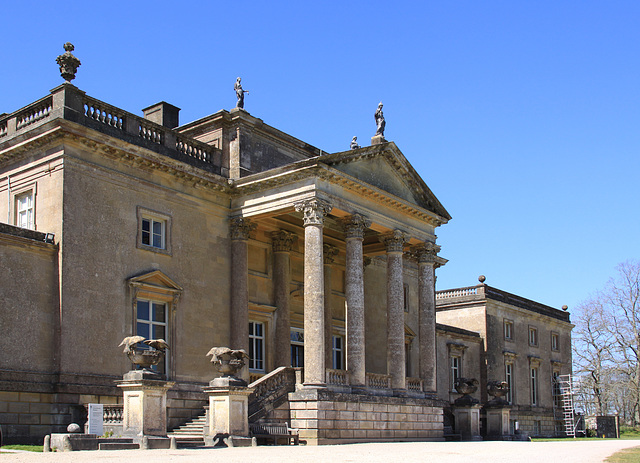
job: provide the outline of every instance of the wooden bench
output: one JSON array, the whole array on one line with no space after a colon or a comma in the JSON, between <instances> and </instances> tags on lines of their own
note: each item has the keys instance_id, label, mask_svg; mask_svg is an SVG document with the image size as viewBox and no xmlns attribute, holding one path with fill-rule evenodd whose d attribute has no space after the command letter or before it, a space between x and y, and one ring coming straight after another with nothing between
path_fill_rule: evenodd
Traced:
<instances>
[{"instance_id":1,"label":"wooden bench","mask_svg":"<svg viewBox=\"0 0 640 463\"><path fill-rule=\"evenodd\" d=\"M277 445L279 438L287 438L287 445L293 444L295 445L299 445L299 429L290 428L286 423L255 423L250 425L250 428L252 437L259 438L274 439L274 443Z\"/></svg>"}]
</instances>

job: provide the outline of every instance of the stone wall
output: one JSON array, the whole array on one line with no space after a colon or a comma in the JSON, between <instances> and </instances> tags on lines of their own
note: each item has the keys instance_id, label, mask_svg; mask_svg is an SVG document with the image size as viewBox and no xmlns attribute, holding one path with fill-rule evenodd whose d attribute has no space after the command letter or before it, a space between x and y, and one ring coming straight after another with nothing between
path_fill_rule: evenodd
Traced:
<instances>
[{"instance_id":1,"label":"stone wall","mask_svg":"<svg viewBox=\"0 0 640 463\"><path fill-rule=\"evenodd\" d=\"M301 440L306 440L308 445L336 444L343 443L386 441L443 441L442 405L439 401L427 399L391 397L356 394L344 394L322 389L303 389L289 394L291 426L299 429Z\"/></svg>"}]
</instances>

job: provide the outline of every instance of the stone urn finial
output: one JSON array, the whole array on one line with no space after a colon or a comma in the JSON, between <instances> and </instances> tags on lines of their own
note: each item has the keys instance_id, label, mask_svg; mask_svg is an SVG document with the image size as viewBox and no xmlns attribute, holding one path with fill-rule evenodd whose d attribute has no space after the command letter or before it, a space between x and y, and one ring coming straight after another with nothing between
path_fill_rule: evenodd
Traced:
<instances>
[{"instance_id":1,"label":"stone urn finial","mask_svg":"<svg viewBox=\"0 0 640 463\"><path fill-rule=\"evenodd\" d=\"M487 403L488 406L499 406L508 405L508 401L504 398L508 393L510 389L508 383L505 381L489 381L487 384L487 393L494 398Z\"/></svg>"},{"instance_id":2,"label":"stone urn finial","mask_svg":"<svg viewBox=\"0 0 640 463\"><path fill-rule=\"evenodd\" d=\"M133 363L144 371L149 374L159 374L150 369L152 366L157 365L162 361L169 346L163 339L155 339L147 340L141 336L130 336L123 339L119 347L125 346L124 352L131 361Z\"/></svg>"},{"instance_id":3,"label":"stone urn finial","mask_svg":"<svg viewBox=\"0 0 640 463\"><path fill-rule=\"evenodd\" d=\"M63 45L65 50L64 54L58 56L56 59L57 64L60 66L60 72L62 77L68 82L74 79L78 68L81 64L80 60L71 53L74 49L74 45L68 42Z\"/></svg>"},{"instance_id":4,"label":"stone urn finial","mask_svg":"<svg viewBox=\"0 0 640 463\"><path fill-rule=\"evenodd\" d=\"M479 383L477 379L473 378L458 378L454 383L454 387L459 394L462 394L462 396L454 401L454 405L474 405L478 403L478 400L469 395L477 391Z\"/></svg>"},{"instance_id":5,"label":"stone urn finial","mask_svg":"<svg viewBox=\"0 0 640 463\"><path fill-rule=\"evenodd\" d=\"M233 350L227 347L213 347L205 356L211 356L211 361L214 366L223 376L215 379L210 382L210 386L246 386L247 382L237 377L238 372L245 366L245 359L250 359L245 350Z\"/></svg>"}]
</instances>

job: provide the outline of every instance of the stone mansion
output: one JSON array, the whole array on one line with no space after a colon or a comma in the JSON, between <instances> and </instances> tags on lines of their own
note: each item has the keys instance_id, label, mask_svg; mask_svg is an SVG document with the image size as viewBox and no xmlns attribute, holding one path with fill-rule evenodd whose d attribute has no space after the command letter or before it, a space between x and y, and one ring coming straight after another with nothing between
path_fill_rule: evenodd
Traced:
<instances>
[{"instance_id":1,"label":"stone mansion","mask_svg":"<svg viewBox=\"0 0 640 463\"><path fill-rule=\"evenodd\" d=\"M42 98L0 118L0 367L0 425L6 442L34 440L83 420L87 403L102 403L116 415L123 394L114 384L132 365L117 346L123 338L134 334L165 339L170 347L165 362L157 368L176 384L168 393L168 428L174 428L203 413L205 397L201 389L215 374L205 355L213 345L245 349L250 355L247 377L256 391L249 406L249 420L286 420L310 444L395 440L442 440L450 431L449 406L459 396L452 385L457 377L478 378L481 388L473 395L482 403L487 401L486 381L503 380L511 384L511 419L529 434L556 435L559 417L554 414L553 377L571 372L571 325L568 313L481 284L447 291L435 291L435 270L448 262L440 256L434 230L452 218L395 144L375 135L371 145L329 154L273 127L240 108L225 110L180 126L178 107L162 102L144 109L142 118L99 100L66 82Z\"/></svg>"}]
</instances>

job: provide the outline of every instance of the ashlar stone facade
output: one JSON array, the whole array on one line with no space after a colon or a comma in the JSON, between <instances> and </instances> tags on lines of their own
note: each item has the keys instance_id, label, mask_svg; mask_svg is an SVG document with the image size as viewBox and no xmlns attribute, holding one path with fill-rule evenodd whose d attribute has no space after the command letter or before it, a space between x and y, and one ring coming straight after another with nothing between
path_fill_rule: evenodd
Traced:
<instances>
[{"instance_id":1,"label":"ashlar stone facade","mask_svg":"<svg viewBox=\"0 0 640 463\"><path fill-rule=\"evenodd\" d=\"M116 427L122 420L122 392L115 385L132 366L117 346L126 335L165 339L170 347L158 370L175 384L167 393L167 429L171 429L203 413L206 397L202 389L216 375L204 354L214 345L247 350L251 359L243 374L255 390L249 400L249 421L279 420L298 427L308 444L386 440L443 440L443 412L452 399L449 352L463 352L462 368L483 380L497 376L509 352L518 357L518 369L539 358L541 375L569 368L570 325L564 319L537 313L541 345L534 351L493 346L488 339L498 333L503 318L520 316L522 309L507 304L476 304L479 316L486 312L485 322L463 323L453 307L436 315L435 271L447 261L440 256L434 230L452 218L395 144L374 136L372 145L329 154L268 125L242 109L223 110L180 127L178 107L162 102L144 109L143 118L91 97L67 82L43 98L0 119L0 222L0 255L2 267L0 326L0 421L6 441L39 440L44 434L63 430L72 421L83 423L87 403L104 403L107 423ZM562 349L550 364L541 341L556 332ZM520 420L539 416L524 406L519 411ZM541 390L541 404L549 399Z\"/></svg>"}]
</instances>

